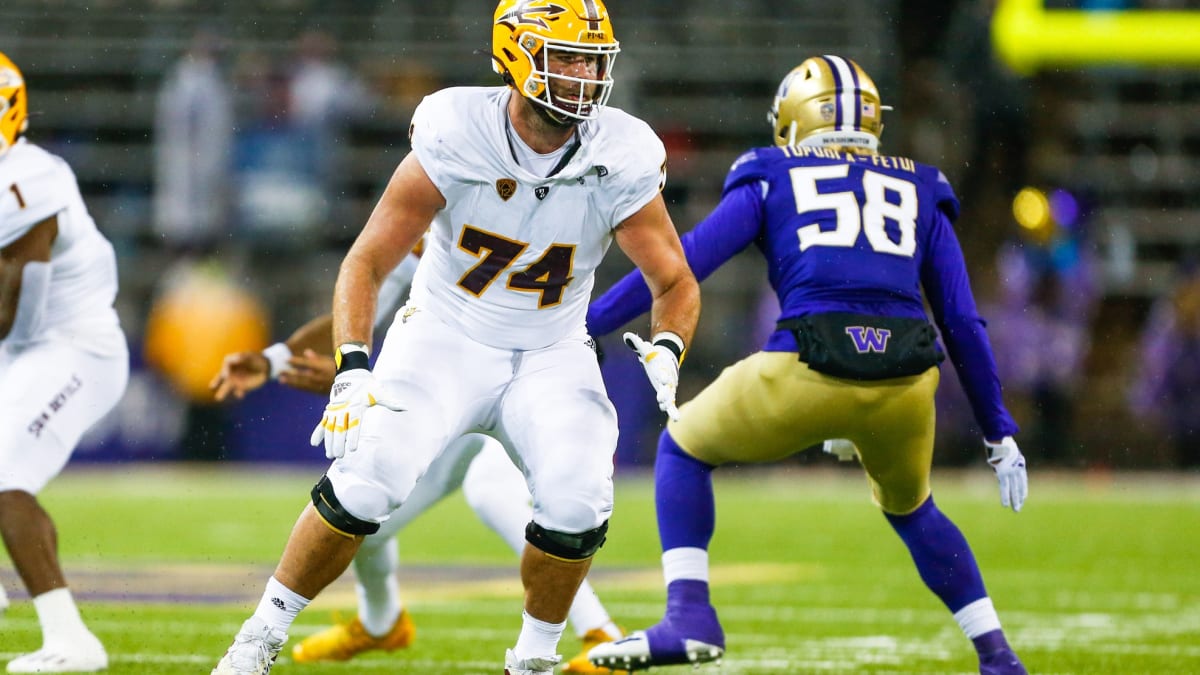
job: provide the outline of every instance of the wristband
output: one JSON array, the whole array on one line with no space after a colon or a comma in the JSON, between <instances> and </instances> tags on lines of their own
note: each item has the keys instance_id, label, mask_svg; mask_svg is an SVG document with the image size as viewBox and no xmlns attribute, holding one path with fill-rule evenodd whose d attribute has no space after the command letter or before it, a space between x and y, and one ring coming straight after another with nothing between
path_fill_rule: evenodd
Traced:
<instances>
[{"instance_id":1,"label":"wristband","mask_svg":"<svg viewBox=\"0 0 1200 675\"><path fill-rule=\"evenodd\" d=\"M365 344L358 342L347 342L338 347L335 353L336 372L339 374L354 369L369 369L369 354Z\"/></svg>"},{"instance_id":2,"label":"wristband","mask_svg":"<svg viewBox=\"0 0 1200 675\"><path fill-rule=\"evenodd\" d=\"M663 331L654 335L651 340L653 345L663 347L675 355L678 364L682 363L686 351L683 339L678 335L669 331Z\"/></svg>"},{"instance_id":3,"label":"wristband","mask_svg":"<svg viewBox=\"0 0 1200 675\"><path fill-rule=\"evenodd\" d=\"M286 343L282 342L278 342L264 349L262 353L269 363L269 378L272 380L278 380L280 373L288 368L288 361L292 357L293 353Z\"/></svg>"}]
</instances>

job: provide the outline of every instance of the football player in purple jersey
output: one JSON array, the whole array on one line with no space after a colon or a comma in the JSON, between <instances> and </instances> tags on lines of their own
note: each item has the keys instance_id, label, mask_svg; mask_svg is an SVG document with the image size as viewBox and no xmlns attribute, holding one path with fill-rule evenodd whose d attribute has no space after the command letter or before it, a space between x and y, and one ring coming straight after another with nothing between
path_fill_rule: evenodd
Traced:
<instances>
[{"instance_id":1,"label":"football player in purple jersey","mask_svg":"<svg viewBox=\"0 0 1200 675\"><path fill-rule=\"evenodd\" d=\"M760 351L731 366L680 411L660 436L655 469L657 515L668 598L665 617L650 629L593 649L588 656L595 664L630 669L715 660L725 652L725 636L709 597L707 549L715 527L712 470L725 464L779 460L825 440L825 450L861 461L885 518L907 546L923 582L943 601L978 652L981 674L1009 675L1027 672L1006 639L971 550L961 531L935 506L930 487L935 418L934 398L944 354L925 308L926 300L982 430L987 459L999 479L1002 505L1019 512L1028 493L1025 460L1012 437L1018 429L1002 401L993 354L970 287L962 252L952 226L960 206L944 175L934 167L878 153L882 107L875 84L856 63L836 56L818 56L805 61L783 78L770 113L775 145L751 150L734 161L717 208L682 240L688 260L700 280L751 244L762 251L781 309L777 328ZM591 304L586 321L593 336L609 333L650 308L650 295L636 271Z\"/></svg>"}]
</instances>

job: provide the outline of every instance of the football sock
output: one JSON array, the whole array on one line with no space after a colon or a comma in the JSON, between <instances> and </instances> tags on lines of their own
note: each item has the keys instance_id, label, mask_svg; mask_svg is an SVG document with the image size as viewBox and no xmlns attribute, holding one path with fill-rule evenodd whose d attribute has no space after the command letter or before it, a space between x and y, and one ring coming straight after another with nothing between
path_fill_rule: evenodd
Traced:
<instances>
[{"instance_id":1,"label":"football sock","mask_svg":"<svg viewBox=\"0 0 1200 675\"><path fill-rule=\"evenodd\" d=\"M272 576L268 582L266 588L254 615L274 629L287 633L292 623L300 611L308 605L310 600L289 589Z\"/></svg>"},{"instance_id":2,"label":"football sock","mask_svg":"<svg viewBox=\"0 0 1200 675\"><path fill-rule=\"evenodd\" d=\"M375 637L385 636L393 627L401 612L402 602L396 572L399 566L399 557L396 539L392 537L382 541L374 541L367 537L352 561L357 581L356 590L358 601L358 616L366 632Z\"/></svg>"},{"instance_id":3,"label":"football sock","mask_svg":"<svg viewBox=\"0 0 1200 675\"><path fill-rule=\"evenodd\" d=\"M513 651L517 659L525 659L543 657L556 654L557 647L566 623L550 623L534 618L526 612L522 612L522 628Z\"/></svg>"},{"instance_id":4,"label":"football sock","mask_svg":"<svg viewBox=\"0 0 1200 675\"><path fill-rule=\"evenodd\" d=\"M71 645L74 641L74 636L89 632L83 621L71 594L69 588L58 588L39 595L32 599L43 634L43 641L47 644L64 642Z\"/></svg>"},{"instance_id":5,"label":"football sock","mask_svg":"<svg viewBox=\"0 0 1200 675\"><path fill-rule=\"evenodd\" d=\"M708 553L705 549L690 547L680 547L665 551L662 555L662 562L664 581L669 586L674 581L683 579L700 581L707 583L709 579L708 560Z\"/></svg>"},{"instance_id":6,"label":"football sock","mask_svg":"<svg viewBox=\"0 0 1200 675\"><path fill-rule=\"evenodd\" d=\"M1001 642L1003 642L1003 637L1000 631L1000 623L992 602L990 598L985 597L969 604L954 613L954 618L969 639L976 640L992 633L999 633ZM1002 646L1007 647L1006 643L997 647ZM977 648L980 643L976 642Z\"/></svg>"},{"instance_id":7,"label":"football sock","mask_svg":"<svg viewBox=\"0 0 1200 675\"><path fill-rule=\"evenodd\" d=\"M988 596L980 572L970 547L959 529L938 510L931 495L923 504L910 514L901 516L885 513L887 519L908 548L922 580L930 590L942 600L953 614ZM982 612L986 612L982 605L976 607Z\"/></svg>"},{"instance_id":8,"label":"football sock","mask_svg":"<svg viewBox=\"0 0 1200 675\"><path fill-rule=\"evenodd\" d=\"M578 637L582 637L590 630L598 628L603 630L615 639L622 636L620 630L615 625L595 592L586 579L581 584L574 598L568 614L568 619Z\"/></svg>"},{"instance_id":9,"label":"football sock","mask_svg":"<svg viewBox=\"0 0 1200 675\"><path fill-rule=\"evenodd\" d=\"M655 466L655 499L660 539L663 551L684 547L692 547L706 550L715 529L715 503L712 484L712 472L715 467L687 455L665 429L660 436Z\"/></svg>"},{"instance_id":10,"label":"football sock","mask_svg":"<svg viewBox=\"0 0 1200 675\"><path fill-rule=\"evenodd\" d=\"M3 587L4 586L0 586L0 612L3 612L9 605L9 599Z\"/></svg>"}]
</instances>

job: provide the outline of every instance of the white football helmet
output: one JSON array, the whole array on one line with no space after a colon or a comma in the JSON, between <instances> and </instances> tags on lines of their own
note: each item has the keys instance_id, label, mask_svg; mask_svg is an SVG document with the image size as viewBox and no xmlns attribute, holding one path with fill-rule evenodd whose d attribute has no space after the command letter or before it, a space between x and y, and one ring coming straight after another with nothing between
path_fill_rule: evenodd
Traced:
<instances>
[{"instance_id":1,"label":"white football helmet","mask_svg":"<svg viewBox=\"0 0 1200 675\"><path fill-rule=\"evenodd\" d=\"M804 145L835 145L877 151L882 128L882 111L891 109L882 105L876 85L861 67L851 60L831 55L808 58L787 74L780 84L767 118L774 131L774 141L777 146Z\"/></svg>"},{"instance_id":2,"label":"white football helmet","mask_svg":"<svg viewBox=\"0 0 1200 675\"><path fill-rule=\"evenodd\" d=\"M501 0L494 14L492 54L494 70L511 86L551 115L553 120L563 122L595 118L610 96L613 83L611 75L614 60L619 48L608 13L602 0ZM551 54L566 54L596 59L595 77L585 78L550 73Z\"/></svg>"}]
</instances>

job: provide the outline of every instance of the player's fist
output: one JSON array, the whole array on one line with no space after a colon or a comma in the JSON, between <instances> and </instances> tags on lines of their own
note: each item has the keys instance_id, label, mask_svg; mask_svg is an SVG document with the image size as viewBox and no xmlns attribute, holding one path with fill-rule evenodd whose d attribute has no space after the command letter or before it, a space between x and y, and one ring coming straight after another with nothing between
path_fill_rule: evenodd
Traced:
<instances>
[{"instance_id":1,"label":"player's fist","mask_svg":"<svg viewBox=\"0 0 1200 675\"><path fill-rule=\"evenodd\" d=\"M668 338L659 333L652 344L631 331L623 334L624 343L637 354L655 391L660 409L667 413L671 420L679 420L679 414L675 400L679 377L679 365L683 347L681 339L673 335ZM678 351L673 351L666 341L674 339Z\"/></svg>"},{"instance_id":2,"label":"player's fist","mask_svg":"<svg viewBox=\"0 0 1200 675\"><path fill-rule=\"evenodd\" d=\"M397 412L405 410L402 405L385 394L371 371L364 368L356 368L339 373L335 378L330 393L330 398L321 421L314 429L309 441L313 446L324 445L326 458L337 459L357 449L363 413L371 406L380 405Z\"/></svg>"},{"instance_id":3,"label":"player's fist","mask_svg":"<svg viewBox=\"0 0 1200 675\"><path fill-rule=\"evenodd\" d=\"M999 484L1002 506L1011 507L1016 513L1020 511L1028 494L1028 481L1025 459L1011 436L1007 436L997 443L984 440L988 462L995 471Z\"/></svg>"}]
</instances>

